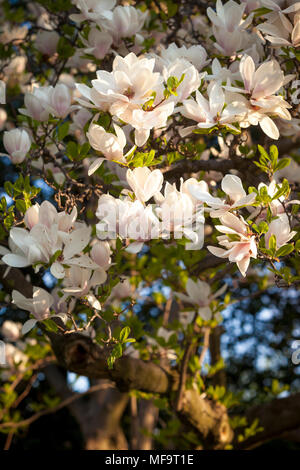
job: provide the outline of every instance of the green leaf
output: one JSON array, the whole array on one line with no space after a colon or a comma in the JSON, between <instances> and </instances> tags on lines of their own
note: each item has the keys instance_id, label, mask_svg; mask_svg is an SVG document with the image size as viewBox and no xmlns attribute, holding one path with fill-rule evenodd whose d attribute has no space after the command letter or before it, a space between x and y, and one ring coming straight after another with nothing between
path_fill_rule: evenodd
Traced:
<instances>
[{"instance_id":1,"label":"green leaf","mask_svg":"<svg viewBox=\"0 0 300 470\"><path fill-rule=\"evenodd\" d=\"M291 253L294 249L294 248L293 244L288 244L279 248L276 252L276 257L286 256L287 255Z\"/></svg>"},{"instance_id":2,"label":"green leaf","mask_svg":"<svg viewBox=\"0 0 300 470\"><path fill-rule=\"evenodd\" d=\"M277 246L276 241L276 237L273 233L273 236L272 234L269 240L269 248L273 251L274 249L275 251Z\"/></svg>"},{"instance_id":3,"label":"green leaf","mask_svg":"<svg viewBox=\"0 0 300 470\"><path fill-rule=\"evenodd\" d=\"M59 126L58 129L58 139L61 141L67 136L69 131L69 127L70 123L69 122L65 122Z\"/></svg>"},{"instance_id":4,"label":"green leaf","mask_svg":"<svg viewBox=\"0 0 300 470\"><path fill-rule=\"evenodd\" d=\"M24 200L18 199L16 201L16 207L19 212L24 213L25 213L27 208L26 209L26 204Z\"/></svg>"},{"instance_id":5,"label":"green leaf","mask_svg":"<svg viewBox=\"0 0 300 470\"><path fill-rule=\"evenodd\" d=\"M127 339L129 335L131 330L130 331L130 327L127 326L123 328L120 333L119 338L122 343L126 342L126 338Z\"/></svg>"}]
</instances>

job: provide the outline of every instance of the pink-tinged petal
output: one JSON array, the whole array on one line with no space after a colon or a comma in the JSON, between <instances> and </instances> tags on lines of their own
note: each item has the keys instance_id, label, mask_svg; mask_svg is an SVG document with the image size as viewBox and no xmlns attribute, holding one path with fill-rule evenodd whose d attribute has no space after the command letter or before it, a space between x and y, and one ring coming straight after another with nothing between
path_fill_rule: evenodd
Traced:
<instances>
[{"instance_id":1,"label":"pink-tinged petal","mask_svg":"<svg viewBox=\"0 0 300 470\"><path fill-rule=\"evenodd\" d=\"M95 286L102 285L107 279L107 274L104 269L100 268L98 268L98 270L94 272L89 282L90 286Z\"/></svg>"},{"instance_id":2,"label":"pink-tinged petal","mask_svg":"<svg viewBox=\"0 0 300 470\"><path fill-rule=\"evenodd\" d=\"M209 94L210 111L213 116L217 116L217 114L221 114L225 101L225 96L222 87L217 83L215 83L212 87Z\"/></svg>"},{"instance_id":3,"label":"pink-tinged petal","mask_svg":"<svg viewBox=\"0 0 300 470\"><path fill-rule=\"evenodd\" d=\"M270 117L266 116L262 119L261 119L259 123L261 128L266 135L271 138L277 140L279 139L280 135L279 131L276 125L272 119Z\"/></svg>"},{"instance_id":4,"label":"pink-tinged petal","mask_svg":"<svg viewBox=\"0 0 300 470\"><path fill-rule=\"evenodd\" d=\"M153 195L157 193L161 190L163 183L163 176L162 172L158 169L152 171L145 183L144 190L145 195L147 199L145 199L145 202L150 199Z\"/></svg>"},{"instance_id":5,"label":"pink-tinged petal","mask_svg":"<svg viewBox=\"0 0 300 470\"><path fill-rule=\"evenodd\" d=\"M251 56L247 56L241 60L240 67L240 73L241 73L246 91L250 92L252 90L253 86L253 81L255 70L255 64Z\"/></svg>"},{"instance_id":6,"label":"pink-tinged petal","mask_svg":"<svg viewBox=\"0 0 300 470\"><path fill-rule=\"evenodd\" d=\"M87 300L89 304L90 304L92 308L100 311L101 309L101 305L100 303L93 294L89 294L87 297Z\"/></svg>"},{"instance_id":7,"label":"pink-tinged petal","mask_svg":"<svg viewBox=\"0 0 300 470\"><path fill-rule=\"evenodd\" d=\"M228 251L217 247L211 246L207 246L207 249L214 255L222 258L227 257Z\"/></svg>"},{"instance_id":8,"label":"pink-tinged petal","mask_svg":"<svg viewBox=\"0 0 300 470\"><path fill-rule=\"evenodd\" d=\"M247 228L245 222L240 219L234 215L230 213L228 213L223 216L220 219L223 225L227 226L231 228L237 232L246 235L247 233Z\"/></svg>"},{"instance_id":9,"label":"pink-tinged petal","mask_svg":"<svg viewBox=\"0 0 300 470\"><path fill-rule=\"evenodd\" d=\"M249 266L250 262L250 257L244 257L244 258L236 263L243 277L247 276L246 275L246 272Z\"/></svg>"}]
</instances>

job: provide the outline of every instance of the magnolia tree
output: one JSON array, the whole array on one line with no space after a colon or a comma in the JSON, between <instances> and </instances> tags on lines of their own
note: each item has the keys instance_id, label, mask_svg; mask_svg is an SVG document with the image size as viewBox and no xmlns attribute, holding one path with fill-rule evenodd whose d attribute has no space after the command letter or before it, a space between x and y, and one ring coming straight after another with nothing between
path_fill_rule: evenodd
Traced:
<instances>
[{"instance_id":1,"label":"magnolia tree","mask_svg":"<svg viewBox=\"0 0 300 470\"><path fill-rule=\"evenodd\" d=\"M190 1L39 0L30 2L1 1L0 84L1 167L5 180L0 203L1 305L1 363L0 427L6 449L40 417L68 407L80 427L87 449L149 449L153 448L224 449L250 448L300 428L299 397L298 393L259 403L259 396L247 400L247 387L236 393L226 386L226 363L222 357L223 318L233 304L246 298L243 287L251 285L251 296L260 297L268 289L296 293L299 282L299 161L300 3L292 0ZM70 372L89 379L82 393L71 391ZM45 380L48 388L41 396L29 399L32 390ZM130 420L124 432L123 414Z\"/></svg>"}]
</instances>

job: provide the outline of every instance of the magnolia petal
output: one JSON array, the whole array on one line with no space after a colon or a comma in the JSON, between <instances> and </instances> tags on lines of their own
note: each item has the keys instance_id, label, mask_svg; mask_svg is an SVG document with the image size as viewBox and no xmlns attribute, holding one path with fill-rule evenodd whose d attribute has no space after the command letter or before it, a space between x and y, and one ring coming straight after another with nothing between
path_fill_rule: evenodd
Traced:
<instances>
[{"instance_id":1,"label":"magnolia petal","mask_svg":"<svg viewBox=\"0 0 300 470\"><path fill-rule=\"evenodd\" d=\"M88 170L88 176L91 176L94 172L98 171L97 170L102 164L105 159L103 158L98 158L91 164Z\"/></svg>"},{"instance_id":2,"label":"magnolia petal","mask_svg":"<svg viewBox=\"0 0 300 470\"><path fill-rule=\"evenodd\" d=\"M270 117L267 116L262 119L261 119L259 123L261 128L266 135L271 138L277 141L280 135L279 131L276 125Z\"/></svg>"},{"instance_id":3,"label":"magnolia petal","mask_svg":"<svg viewBox=\"0 0 300 470\"><path fill-rule=\"evenodd\" d=\"M35 319L30 319L24 323L22 328L21 332L24 336L26 334L34 328L37 322L37 320Z\"/></svg>"},{"instance_id":4,"label":"magnolia petal","mask_svg":"<svg viewBox=\"0 0 300 470\"><path fill-rule=\"evenodd\" d=\"M63 254L65 259L71 258L75 255L80 253L87 245L90 241L91 227L84 227L73 231L69 236L64 249Z\"/></svg>"},{"instance_id":5,"label":"magnolia petal","mask_svg":"<svg viewBox=\"0 0 300 470\"><path fill-rule=\"evenodd\" d=\"M136 254L142 250L144 243L142 242L134 242L129 245L128 246L125 250L127 252L132 254Z\"/></svg>"},{"instance_id":6,"label":"magnolia petal","mask_svg":"<svg viewBox=\"0 0 300 470\"><path fill-rule=\"evenodd\" d=\"M210 307L206 306L208 307L202 307L198 309L198 313L201 318L205 321L210 321L212 318L212 312L210 308Z\"/></svg>"},{"instance_id":7,"label":"magnolia petal","mask_svg":"<svg viewBox=\"0 0 300 470\"><path fill-rule=\"evenodd\" d=\"M30 264L26 258L20 255L14 254L7 254L2 257L2 261L9 266L18 268L25 267L29 266Z\"/></svg>"},{"instance_id":8,"label":"magnolia petal","mask_svg":"<svg viewBox=\"0 0 300 470\"><path fill-rule=\"evenodd\" d=\"M50 269L51 274L56 278L59 279L63 279L65 276L65 270L63 266L58 262L54 262L56 263L53 263Z\"/></svg>"}]
</instances>

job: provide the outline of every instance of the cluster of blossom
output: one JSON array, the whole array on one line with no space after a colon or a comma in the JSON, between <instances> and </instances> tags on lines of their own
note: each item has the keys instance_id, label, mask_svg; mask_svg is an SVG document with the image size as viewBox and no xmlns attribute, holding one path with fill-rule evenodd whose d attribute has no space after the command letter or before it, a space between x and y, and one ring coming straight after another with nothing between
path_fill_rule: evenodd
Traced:
<instances>
[{"instance_id":1,"label":"cluster of blossom","mask_svg":"<svg viewBox=\"0 0 300 470\"><path fill-rule=\"evenodd\" d=\"M1 246L2 261L9 266L21 268L34 265L36 272L42 267L49 268L52 275L57 279L62 280L62 290L64 294L60 301L60 305L68 296L79 297L87 296L88 300L94 308L100 309L102 307L91 292L92 289L104 283L107 277L106 272L111 265L110 248L108 243L100 241L91 241L91 228L80 222L76 222L77 214L75 207L70 214L57 211L51 203L44 201L41 205L37 204L29 208L26 212L24 221L27 229L15 227L10 230L9 243L10 250ZM52 296L42 289L36 287L32 300L27 299L17 292L13 293L13 300L18 306L23 308L32 307L38 321L48 316L50 307L54 302ZM90 253L85 252L86 246L91 246Z\"/></svg>"},{"instance_id":2,"label":"cluster of blossom","mask_svg":"<svg viewBox=\"0 0 300 470\"><path fill-rule=\"evenodd\" d=\"M251 214L252 221L261 222L266 218L267 212L267 208L261 205L256 208L251 206L255 203L256 197L256 191L247 195L239 177L232 175L227 175L222 179L221 186L223 191L226 195L226 199L221 199L202 192L195 186L190 187L191 194L198 200L207 204L207 210L211 217L220 219L221 225L216 225L215 228L224 235L217 237L218 242L223 248L208 246L208 250L214 255L236 263L242 275L245 276L250 263L250 258L257 258L258 250L258 239L251 227L251 221L247 222L237 210L246 207ZM282 196L277 199L272 199L276 194L280 186L273 180L268 187L262 182L258 187L258 192L264 187L271 198L270 207L271 213L273 218L268 226L268 230L264 237L265 241L265 245L268 249L271 236L274 235L276 242L276 250L285 245L295 236L296 232L291 230L290 221L286 212L286 207L290 204L299 201L290 201L285 205L283 204L285 197Z\"/></svg>"},{"instance_id":3,"label":"cluster of blossom","mask_svg":"<svg viewBox=\"0 0 300 470\"><path fill-rule=\"evenodd\" d=\"M113 239L119 236L123 239L136 240L128 246L126 250L132 253L136 253L140 251L146 241L159 238L168 239L172 233L176 239L184 236L191 240L188 249L200 249L203 245L204 227L203 204L196 201L189 191L190 185L196 186L202 191L207 191L209 186L203 181L198 182L195 178L190 178L186 182L181 181L181 186L178 191L175 184L171 185L167 181L162 195L161 191L163 184L163 174L159 169L152 171L146 167L139 167L132 170L127 170L126 176L128 185L132 189L134 196L126 189L123 198L115 198L108 194L100 196L96 215L100 221L96 227L99 239ZM153 197L157 204L144 204Z\"/></svg>"},{"instance_id":4,"label":"cluster of blossom","mask_svg":"<svg viewBox=\"0 0 300 470\"><path fill-rule=\"evenodd\" d=\"M286 96L285 88L293 79L285 65L286 57L293 59L300 44L300 2L293 1L251 0L216 2L216 11L208 7L207 15L211 23L204 28L206 49L201 45L186 46L173 43L166 48L158 47L153 53L141 54L148 14L132 6L116 6L116 1L100 0L73 0L74 4L81 12L70 17L74 23L88 25L87 35L82 32L80 39L83 45L68 62L67 66L84 67L87 62L81 56L88 54L100 60L113 53L112 71L98 70L90 86L75 82L73 77L60 77L56 86L25 87L24 107L18 112L38 123L37 136L43 133L43 125L51 117L55 127L71 115L70 131L80 143L88 141L97 157L88 162L88 176L94 174L105 159L126 166L137 148L146 145L152 130L158 137L175 116L180 136L184 139L192 134L223 130L235 133L241 129L259 125L264 133L272 139L300 133L300 120L290 116L291 104ZM221 223L215 227L222 235L217 238L220 247L208 246L209 251L236 264L244 277L252 258L258 258L260 237L252 230L252 223L266 220L267 208L256 204L256 192L246 194L240 178L227 174L220 183L226 198L212 196L205 181L197 181L194 177L181 182L179 190L164 180L162 171L139 167L132 170L127 168L125 185L129 186L118 199L106 193L99 198L97 234L102 241L120 237L128 242L127 251L137 254L142 248L144 243L152 239L184 236L191 240L190 249L202 248L204 240L204 209ZM63 297L56 309L54 297L40 288L35 288L32 300L24 298L15 291L12 298L15 304L34 313L35 321L65 313L63 306L66 298L88 296L93 308L102 308L90 290L104 283L111 263L109 242L92 240L90 227L76 221L77 213L75 207L71 214L57 211L51 203L31 206L25 214L26 229L16 227L10 230L9 251L1 247L2 261L9 266L22 267L49 268L53 276L62 282ZM270 209L273 217L264 236L265 247L269 246L270 237L275 234L277 250L294 237L286 210L288 203L281 198L270 201ZM13 164L23 163L34 141L29 127L4 131L3 144ZM198 306L200 315L205 319L213 317L209 305L212 297L208 288L201 284L194 286L190 280L187 285L188 297L180 297L186 302ZM52 26L41 22L42 31L37 34L35 48L50 57L56 53L59 36ZM9 67L4 67L5 79L0 81L0 104L6 104L6 81L25 68L24 57L15 57ZM33 164L52 171L59 185L64 181L64 174L54 165L36 160ZM13 32L3 31L1 42L25 38L27 31L26 27ZM101 113L109 113L112 123L104 128L98 122ZM272 199L280 186L274 180L265 188ZM257 24L254 10L264 6ZM209 59L217 51L222 57ZM153 197L155 205L148 203ZM49 150L51 141L46 139ZM245 214L248 209L250 222Z\"/></svg>"}]
</instances>

